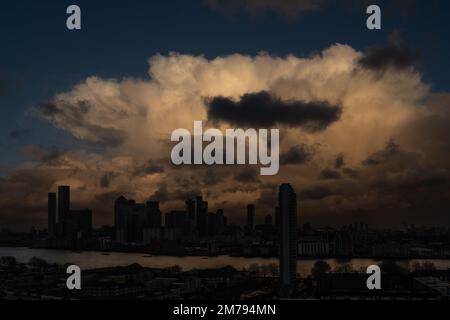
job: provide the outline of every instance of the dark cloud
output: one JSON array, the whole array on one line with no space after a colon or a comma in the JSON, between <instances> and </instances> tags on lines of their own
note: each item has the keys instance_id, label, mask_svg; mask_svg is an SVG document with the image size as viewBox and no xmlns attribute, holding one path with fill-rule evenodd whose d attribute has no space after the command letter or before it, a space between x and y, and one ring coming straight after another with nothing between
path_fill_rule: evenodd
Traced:
<instances>
[{"instance_id":1,"label":"dark cloud","mask_svg":"<svg viewBox=\"0 0 450 320\"><path fill-rule=\"evenodd\" d=\"M352 178L354 178L358 177L359 173L360 172L352 168L347 167L349 168L343 168L342 170L343 174L344 174Z\"/></svg>"},{"instance_id":2,"label":"dark cloud","mask_svg":"<svg viewBox=\"0 0 450 320\"><path fill-rule=\"evenodd\" d=\"M105 205L109 205L113 203L121 194L117 192L113 192L107 192L99 194L95 196L96 200L100 202L100 203L104 203Z\"/></svg>"},{"instance_id":3,"label":"dark cloud","mask_svg":"<svg viewBox=\"0 0 450 320\"><path fill-rule=\"evenodd\" d=\"M280 163L284 165L297 164L305 164L309 162L313 159L316 154L317 150L317 146L311 146L304 144L292 147L287 153L281 155L280 159Z\"/></svg>"},{"instance_id":4,"label":"dark cloud","mask_svg":"<svg viewBox=\"0 0 450 320\"><path fill-rule=\"evenodd\" d=\"M189 189L185 188L175 187L169 186L167 182L162 182L159 186L157 190L154 194L150 196L149 201L157 201L162 203L165 202L170 202L172 203L177 202L181 204L184 209L184 202L188 199L192 199L198 196L202 196L202 190L192 185ZM171 208L174 209L173 205Z\"/></svg>"},{"instance_id":5,"label":"dark cloud","mask_svg":"<svg viewBox=\"0 0 450 320\"><path fill-rule=\"evenodd\" d=\"M299 195L300 196L300 200L321 200L333 195L334 195L334 192L329 188L325 186L317 185L313 186L311 186L306 188L302 190L301 191Z\"/></svg>"},{"instance_id":6,"label":"dark cloud","mask_svg":"<svg viewBox=\"0 0 450 320\"><path fill-rule=\"evenodd\" d=\"M151 201L165 201L174 200L171 196L167 185L166 183L162 183L159 187L158 189L150 198Z\"/></svg>"},{"instance_id":7,"label":"dark cloud","mask_svg":"<svg viewBox=\"0 0 450 320\"><path fill-rule=\"evenodd\" d=\"M64 157L67 153L67 151L55 146L51 146L45 149L40 147L32 146L26 146L24 149L24 154L29 157L33 160L38 162L40 166L41 165L57 167L65 164L65 160Z\"/></svg>"},{"instance_id":8,"label":"dark cloud","mask_svg":"<svg viewBox=\"0 0 450 320\"><path fill-rule=\"evenodd\" d=\"M345 164L345 158L344 154L341 154L337 155L337 156L335 160L335 168L337 169L341 169Z\"/></svg>"},{"instance_id":9,"label":"dark cloud","mask_svg":"<svg viewBox=\"0 0 450 320\"><path fill-rule=\"evenodd\" d=\"M341 174L337 171L329 169L325 169L320 173L319 178L319 179L324 180L338 180L342 178Z\"/></svg>"},{"instance_id":10,"label":"dark cloud","mask_svg":"<svg viewBox=\"0 0 450 320\"><path fill-rule=\"evenodd\" d=\"M411 165L417 161L419 155L409 152L402 150L398 144L392 139L391 139L383 150L378 151L370 155L363 163L364 165L369 166L374 166L386 164L392 164L399 163L401 166L406 164Z\"/></svg>"},{"instance_id":11,"label":"dark cloud","mask_svg":"<svg viewBox=\"0 0 450 320\"><path fill-rule=\"evenodd\" d=\"M381 47L371 47L359 61L359 64L364 68L376 71L382 71L389 68L393 68L398 70L407 69L413 67L417 67L419 59L419 53L412 49L392 44L387 46Z\"/></svg>"},{"instance_id":12,"label":"dark cloud","mask_svg":"<svg viewBox=\"0 0 450 320\"><path fill-rule=\"evenodd\" d=\"M136 166L134 174L135 176L144 175L148 175L161 174L165 172L165 167L162 165L158 164L151 160L149 160L143 164Z\"/></svg>"},{"instance_id":13,"label":"dark cloud","mask_svg":"<svg viewBox=\"0 0 450 320\"><path fill-rule=\"evenodd\" d=\"M253 183L258 182L260 181L259 176L260 178L260 174L259 169L249 167L245 169L244 169L238 174L234 177L237 182L246 183Z\"/></svg>"},{"instance_id":14,"label":"dark cloud","mask_svg":"<svg viewBox=\"0 0 450 320\"><path fill-rule=\"evenodd\" d=\"M274 208L278 206L278 187L280 186L273 184L275 185L266 185L261 191L259 199L256 202L256 206L259 208L268 208L269 213L273 213L269 211L273 211L276 209Z\"/></svg>"},{"instance_id":15,"label":"dark cloud","mask_svg":"<svg viewBox=\"0 0 450 320\"><path fill-rule=\"evenodd\" d=\"M207 100L208 114L210 120L217 121L224 121L242 127L270 128L279 125L284 125L292 127L299 127L312 132L324 130L330 125L340 119L342 111L341 106L333 106L325 102L284 101L267 92L263 92L246 94L237 102L225 97L216 97Z\"/></svg>"},{"instance_id":16,"label":"dark cloud","mask_svg":"<svg viewBox=\"0 0 450 320\"><path fill-rule=\"evenodd\" d=\"M107 172L101 177L100 182L100 187L106 189L104 188L109 188L113 180L119 176L120 176L120 174L116 172Z\"/></svg>"},{"instance_id":17,"label":"dark cloud","mask_svg":"<svg viewBox=\"0 0 450 320\"><path fill-rule=\"evenodd\" d=\"M87 139L91 143L105 147L115 147L120 145L124 142L126 135L124 131L111 127L95 125L90 123L88 118L88 114L92 107L88 101L80 101L76 103L69 103L62 101L53 101L37 105L33 108L33 112L39 116L47 120L57 127L60 127L59 119L64 119L66 128L79 128L81 131L90 133L91 138Z\"/></svg>"},{"instance_id":18,"label":"dark cloud","mask_svg":"<svg viewBox=\"0 0 450 320\"><path fill-rule=\"evenodd\" d=\"M392 192L392 189L411 192L415 189L443 187L448 186L450 180L449 179L450 175L448 170L443 168L413 168L415 169L406 168L404 171L391 173L386 174L372 181L371 185L386 192Z\"/></svg>"}]
</instances>

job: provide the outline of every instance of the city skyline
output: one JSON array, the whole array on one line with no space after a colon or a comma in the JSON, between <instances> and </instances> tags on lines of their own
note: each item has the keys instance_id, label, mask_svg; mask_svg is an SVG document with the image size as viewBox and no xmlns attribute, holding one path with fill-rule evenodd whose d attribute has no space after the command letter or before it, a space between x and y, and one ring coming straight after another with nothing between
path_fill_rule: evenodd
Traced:
<instances>
[{"instance_id":1,"label":"city skyline","mask_svg":"<svg viewBox=\"0 0 450 320\"><path fill-rule=\"evenodd\" d=\"M358 220L380 228L405 224L450 226L450 135L448 131L450 92L448 54L448 2L438 0L433 6L425 1L380 1L384 24L380 31L366 28L367 6L349 1L342 7L334 1L319 1L314 10L302 1L281 4L266 0L262 6L251 0L243 2L204 1L157 3L134 2L124 7L101 0L95 2L80 0L78 4L83 12L83 29L74 31L65 27L67 3L19 1L5 5L0 18L6 24L0 30L4 48L0 62L0 145L3 151L0 160L0 226L18 230L45 227L48 198L41 196L63 185L70 185L76 196L72 201L74 207L91 209L94 213L94 226L111 225L113 221L114 201L120 195L143 204L150 199L159 201L163 212L184 208L186 199L203 195L212 209L223 209L229 220L244 225L247 221L248 203L257 206L255 220L261 223L277 202L278 185L286 181L292 185L300 202L303 220L317 224L337 226ZM174 145L170 135L179 128L192 128L194 121L202 121L204 129L217 128L223 133L230 128L278 129L280 134L280 170L276 176L261 176L257 166L247 165L213 166L173 166L170 157ZM16 52L35 52L34 60Z\"/></svg>"}]
</instances>

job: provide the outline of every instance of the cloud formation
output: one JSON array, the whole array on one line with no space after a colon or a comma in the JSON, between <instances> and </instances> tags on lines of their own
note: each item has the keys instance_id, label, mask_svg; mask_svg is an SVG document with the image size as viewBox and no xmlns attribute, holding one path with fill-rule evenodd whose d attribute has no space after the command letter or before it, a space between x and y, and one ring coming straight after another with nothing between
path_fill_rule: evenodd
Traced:
<instances>
[{"instance_id":1,"label":"cloud formation","mask_svg":"<svg viewBox=\"0 0 450 320\"><path fill-rule=\"evenodd\" d=\"M298 190L302 218L307 219L322 216L344 218L364 211L364 220L380 224L401 221L432 221L450 222L444 210L449 208L448 174L450 166L450 108L450 93L433 94L416 68L387 68L381 73L360 63L365 54L345 45L336 44L316 55L305 58L295 56L279 57L263 54L252 57L238 54L210 59L200 56L173 54L166 56L158 55L149 59L149 79L105 79L90 77L71 89L34 108L35 115L81 140L101 146L96 153L83 150L44 149L31 145L24 150L29 159L28 163L0 177L0 191L7 196L0 198L1 222L20 222L24 219L16 212L26 212L30 222L38 224L45 220L46 192L56 189L57 184L70 184L73 188L74 207L93 207L96 225L111 222L113 198L121 194L139 201L155 198L163 201L163 210L183 208L185 197L201 193L209 200L211 210L224 207L231 220L243 221L242 209L249 203L256 203L259 214L272 212L276 202L276 185L288 181ZM281 166L279 175L274 177L256 177L251 168L235 166L213 167L175 167L170 164L171 132L179 128L191 129L196 119L223 130L234 124L281 125ZM281 115L280 110L287 111L288 117Z\"/></svg>"},{"instance_id":2,"label":"cloud formation","mask_svg":"<svg viewBox=\"0 0 450 320\"><path fill-rule=\"evenodd\" d=\"M402 69L406 69L416 67L419 59L419 53L414 50L409 48L396 45L385 46L373 47L369 48L366 54L360 59L359 63L364 67L373 70L378 71L382 71L388 68Z\"/></svg>"},{"instance_id":3,"label":"cloud formation","mask_svg":"<svg viewBox=\"0 0 450 320\"><path fill-rule=\"evenodd\" d=\"M208 113L208 119L215 121L224 121L237 126L246 127L269 128L286 125L292 127L301 127L311 132L324 130L333 123L339 120L342 111L340 106L332 106L325 102L284 101L268 92L262 91L263 92L245 94L236 102L229 98L221 97L215 97L207 101Z\"/></svg>"}]
</instances>

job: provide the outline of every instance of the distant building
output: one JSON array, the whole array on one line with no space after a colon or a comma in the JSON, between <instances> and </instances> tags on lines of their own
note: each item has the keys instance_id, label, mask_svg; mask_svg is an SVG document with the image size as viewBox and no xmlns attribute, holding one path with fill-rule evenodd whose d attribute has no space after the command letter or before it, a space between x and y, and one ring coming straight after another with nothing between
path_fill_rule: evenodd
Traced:
<instances>
[{"instance_id":1,"label":"distant building","mask_svg":"<svg viewBox=\"0 0 450 320\"><path fill-rule=\"evenodd\" d=\"M287 184L280 185L279 194L279 211L278 209L280 228L279 236L280 248L280 275L281 285L285 287L290 287L295 283L297 270L297 199L296 194L291 185Z\"/></svg>"},{"instance_id":2,"label":"distant building","mask_svg":"<svg viewBox=\"0 0 450 320\"><path fill-rule=\"evenodd\" d=\"M69 247L82 246L86 244L86 242L92 238L92 211L88 209L84 210L71 210L70 197L70 186L58 186L58 195L51 193L48 194L48 230L51 245L56 245L60 247ZM56 212L58 217L56 222Z\"/></svg>"},{"instance_id":3,"label":"distant building","mask_svg":"<svg viewBox=\"0 0 450 320\"><path fill-rule=\"evenodd\" d=\"M225 217L223 209L218 209L216 215L220 228L221 228L225 227L227 224L227 218Z\"/></svg>"},{"instance_id":4,"label":"distant building","mask_svg":"<svg viewBox=\"0 0 450 320\"><path fill-rule=\"evenodd\" d=\"M115 219L114 225L115 227L116 241L123 244L126 243L140 243L144 242L144 229L161 228L162 224L162 215L159 206L159 202L151 201L144 204L135 202L134 200L129 200L122 196L115 201L114 213Z\"/></svg>"},{"instance_id":5,"label":"distant building","mask_svg":"<svg viewBox=\"0 0 450 320\"><path fill-rule=\"evenodd\" d=\"M272 215L268 214L270 215L266 215L265 219L264 222L265 220L265 225L267 226L271 226L273 223L273 219Z\"/></svg>"},{"instance_id":6,"label":"distant building","mask_svg":"<svg viewBox=\"0 0 450 320\"><path fill-rule=\"evenodd\" d=\"M328 241L320 240L302 240L298 242L298 255L302 257L328 257L330 254L330 245Z\"/></svg>"},{"instance_id":7,"label":"distant building","mask_svg":"<svg viewBox=\"0 0 450 320\"><path fill-rule=\"evenodd\" d=\"M57 223L56 219L57 209L57 198L56 193L49 193L48 196L48 233L50 238L55 238L57 234Z\"/></svg>"},{"instance_id":8,"label":"distant building","mask_svg":"<svg viewBox=\"0 0 450 320\"><path fill-rule=\"evenodd\" d=\"M70 187L68 186L59 186L58 189L58 233L59 237L63 238L66 237L67 233L67 220L69 215L70 207Z\"/></svg>"},{"instance_id":9,"label":"distant building","mask_svg":"<svg viewBox=\"0 0 450 320\"><path fill-rule=\"evenodd\" d=\"M185 211L173 211L171 212L166 214L165 217L165 227L168 228L176 230L176 235L182 237L188 234L190 230L190 220L187 212Z\"/></svg>"},{"instance_id":10,"label":"distant building","mask_svg":"<svg viewBox=\"0 0 450 320\"><path fill-rule=\"evenodd\" d=\"M91 239L92 235L92 211L88 209L84 210L71 210L69 213L69 217L67 221L67 238L75 243L80 241L83 242Z\"/></svg>"},{"instance_id":11,"label":"distant building","mask_svg":"<svg viewBox=\"0 0 450 320\"><path fill-rule=\"evenodd\" d=\"M196 201L191 199L190 199L185 202L186 204L186 211L188 215L190 225L190 229L193 230L195 229L196 225Z\"/></svg>"},{"instance_id":12,"label":"distant building","mask_svg":"<svg viewBox=\"0 0 450 320\"><path fill-rule=\"evenodd\" d=\"M197 224L196 226L200 237L206 237L208 234L208 202L204 201L202 197L200 196L196 198L196 218Z\"/></svg>"},{"instance_id":13,"label":"distant building","mask_svg":"<svg viewBox=\"0 0 450 320\"><path fill-rule=\"evenodd\" d=\"M248 231L251 232L254 230L255 222L255 205L254 205L251 204L247 206L247 226L246 226Z\"/></svg>"}]
</instances>

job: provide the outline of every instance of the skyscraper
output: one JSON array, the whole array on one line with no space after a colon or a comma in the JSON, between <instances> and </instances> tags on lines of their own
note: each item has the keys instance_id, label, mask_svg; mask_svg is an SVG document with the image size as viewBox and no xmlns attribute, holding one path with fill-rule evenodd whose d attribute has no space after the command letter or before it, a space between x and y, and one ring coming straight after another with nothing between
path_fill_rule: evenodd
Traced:
<instances>
[{"instance_id":1,"label":"skyscraper","mask_svg":"<svg viewBox=\"0 0 450 320\"><path fill-rule=\"evenodd\" d=\"M56 221L57 201L56 193L49 193L48 196L48 233L50 238L55 238L56 236L56 227L57 229Z\"/></svg>"},{"instance_id":2,"label":"skyscraper","mask_svg":"<svg viewBox=\"0 0 450 320\"><path fill-rule=\"evenodd\" d=\"M250 232L254 230L255 211L255 205L250 204L250 205L247 206L247 228Z\"/></svg>"},{"instance_id":3,"label":"skyscraper","mask_svg":"<svg viewBox=\"0 0 450 320\"><path fill-rule=\"evenodd\" d=\"M115 217L114 221L115 231L115 237L117 242L124 243L127 241L127 231L128 217L132 214L133 208L133 202L131 202L121 195L115 202L114 209Z\"/></svg>"},{"instance_id":4,"label":"skyscraper","mask_svg":"<svg viewBox=\"0 0 450 320\"><path fill-rule=\"evenodd\" d=\"M69 216L70 208L70 187L68 186L59 186L58 189L58 232L59 236L64 237L66 236L67 228L67 221Z\"/></svg>"},{"instance_id":5,"label":"skyscraper","mask_svg":"<svg viewBox=\"0 0 450 320\"><path fill-rule=\"evenodd\" d=\"M197 229L200 237L206 237L208 233L208 202L202 200L204 199L200 196L196 198L196 211Z\"/></svg>"},{"instance_id":6,"label":"skyscraper","mask_svg":"<svg viewBox=\"0 0 450 320\"><path fill-rule=\"evenodd\" d=\"M269 214L265 216L265 225L267 225L271 226L273 223L273 219L272 215Z\"/></svg>"},{"instance_id":7,"label":"skyscraper","mask_svg":"<svg viewBox=\"0 0 450 320\"><path fill-rule=\"evenodd\" d=\"M195 200L189 199L185 201L186 205L186 211L188 215L189 219L190 225L191 230L194 230L196 226L196 209Z\"/></svg>"},{"instance_id":8,"label":"skyscraper","mask_svg":"<svg viewBox=\"0 0 450 320\"><path fill-rule=\"evenodd\" d=\"M279 231L280 253L280 275L281 285L284 287L291 287L294 283L296 279L297 257L297 201L296 194L292 187L288 184L284 184L280 186L279 193L279 211L280 227Z\"/></svg>"}]
</instances>

